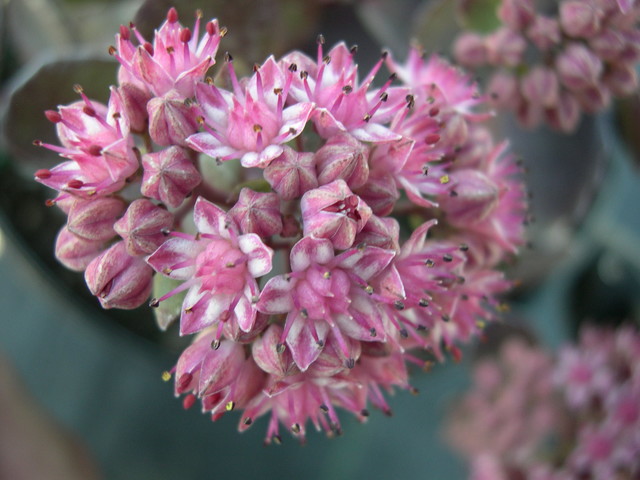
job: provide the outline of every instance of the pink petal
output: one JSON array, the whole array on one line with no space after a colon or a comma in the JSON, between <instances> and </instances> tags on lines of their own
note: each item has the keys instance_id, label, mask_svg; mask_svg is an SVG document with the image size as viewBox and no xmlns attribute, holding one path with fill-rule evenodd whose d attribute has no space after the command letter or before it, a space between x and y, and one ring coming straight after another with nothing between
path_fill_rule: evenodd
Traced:
<instances>
[{"instance_id":1,"label":"pink petal","mask_svg":"<svg viewBox=\"0 0 640 480\"><path fill-rule=\"evenodd\" d=\"M333 246L330 240L311 237L304 237L293 246L291 250L290 259L292 271L303 271L312 264L327 264L334 256Z\"/></svg>"},{"instance_id":2,"label":"pink petal","mask_svg":"<svg viewBox=\"0 0 640 480\"><path fill-rule=\"evenodd\" d=\"M273 250L265 245L257 234L246 234L240 236L238 239L238 245L241 251L246 254L249 258L247 262L247 267L251 275L255 278L265 275L271 271L272 266Z\"/></svg>"},{"instance_id":3,"label":"pink petal","mask_svg":"<svg viewBox=\"0 0 640 480\"><path fill-rule=\"evenodd\" d=\"M317 322L317 335L322 344L317 343L311 331L316 327L316 322L303 318L299 313L292 313L289 315L295 315L291 328L287 336L286 342L290 349L294 361L301 371L306 371L313 362L317 359L321 352L329 329L327 324L323 322Z\"/></svg>"},{"instance_id":4,"label":"pink petal","mask_svg":"<svg viewBox=\"0 0 640 480\"><path fill-rule=\"evenodd\" d=\"M199 197L196 202L194 209L194 221L199 233L216 235L227 239L230 235L225 231L230 227L230 223L225 211L216 205L201 197Z\"/></svg>"},{"instance_id":5,"label":"pink petal","mask_svg":"<svg viewBox=\"0 0 640 480\"><path fill-rule=\"evenodd\" d=\"M293 299L291 292L296 282L291 279L287 280L285 275L280 275L269 280L261 292L260 299L257 304L257 309L261 312L269 314L289 313L294 307Z\"/></svg>"},{"instance_id":6,"label":"pink petal","mask_svg":"<svg viewBox=\"0 0 640 480\"><path fill-rule=\"evenodd\" d=\"M199 253L203 251L206 245L202 242L183 238L177 238L170 238L159 247L146 261L154 270L171 278L179 280L186 280L192 277L195 272L195 259ZM174 269L175 265L184 263L189 262L186 266Z\"/></svg>"}]
</instances>

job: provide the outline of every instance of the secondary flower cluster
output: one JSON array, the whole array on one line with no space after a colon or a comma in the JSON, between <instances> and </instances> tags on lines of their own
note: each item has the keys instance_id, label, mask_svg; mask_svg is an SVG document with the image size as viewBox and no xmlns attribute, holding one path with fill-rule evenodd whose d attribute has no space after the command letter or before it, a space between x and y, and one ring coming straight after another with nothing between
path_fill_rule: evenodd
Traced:
<instances>
[{"instance_id":1,"label":"secondary flower cluster","mask_svg":"<svg viewBox=\"0 0 640 480\"><path fill-rule=\"evenodd\" d=\"M566 345L555 359L545 352L518 340L511 340L503 347L498 358L484 361L475 368L474 387L463 399L451 418L448 432L453 445L471 460L471 478L478 480L534 479L539 480L639 478L640 473L640 334L630 326L615 330L583 329L578 345Z\"/></svg>"},{"instance_id":2,"label":"secondary flower cluster","mask_svg":"<svg viewBox=\"0 0 640 480\"><path fill-rule=\"evenodd\" d=\"M436 56L427 59L414 49L403 65L385 53L362 80L354 60L356 50L341 43L326 51L320 35L315 59L297 51L255 66L250 76L238 78L231 55L226 54L216 80L206 76L226 31L213 19L202 28L199 14L193 30L182 27L173 8L150 44L133 26L121 28L111 52L122 65L108 105L89 100L78 86L82 101L46 113L56 125L62 146L44 145L66 157L64 164L36 172L36 180L60 192L53 202L69 215L56 244L56 256L70 268L85 272L87 284L105 308L135 308L148 300L152 286L173 284L149 303L154 308L179 299L180 334L197 334L166 378L174 374L176 395L184 395L185 408L199 401L214 420L229 410L244 409L239 428L244 430L257 418L270 412L266 441L279 440L280 423L303 440L308 422L332 434L340 431L337 406L365 420L369 404L389 412L383 393L397 387L410 389L407 362L426 364L450 351L459 356L456 343L470 339L496 314L497 296L511 286L497 267L523 243L524 198L517 167L504 142L496 144L482 123L489 115L478 111L484 102L469 77ZM373 81L385 63L392 73L379 88Z\"/></svg>"},{"instance_id":3,"label":"secondary flower cluster","mask_svg":"<svg viewBox=\"0 0 640 480\"><path fill-rule=\"evenodd\" d=\"M636 67L640 58L640 30L636 27L640 10L631 1L599 0L563 0L558 2L557 14L550 16L537 11L534 0L502 0L498 10L498 16L503 25L487 36L469 32L460 35L454 46L454 55L462 65L473 68L488 66L495 70L488 82L487 90L495 107L514 112L524 126L533 127L544 121L557 130L569 132L576 128L582 112L595 113L609 105L612 97L629 95L638 89L638 80Z\"/></svg>"}]
</instances>

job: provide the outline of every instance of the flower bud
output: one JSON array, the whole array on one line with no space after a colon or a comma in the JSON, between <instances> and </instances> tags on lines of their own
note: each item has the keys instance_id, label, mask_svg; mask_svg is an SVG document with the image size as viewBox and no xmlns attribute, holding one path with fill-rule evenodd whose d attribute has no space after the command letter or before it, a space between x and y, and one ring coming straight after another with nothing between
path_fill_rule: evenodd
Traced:
<instances>
[{"instance_id":1,"label":"flower bud","mask_svg":"<svg viewBox=\"0 0 640 480\"><path fill-rule=\"evenodd\" d=\"M85 273L85 280L92 294L97 296L103 308L110 308L133 309L143 304L151 292L153 270L144 261L141 257L135 257L128 255L125 245L122 241L115 244L97 257L87 266Z\"/></svg>"},{"instance_id":2,"label":"flower bud","mask_svg":"<svg viewBox=\"0 0 640 480\"><path fill-rule=\"evenodd\" d=\"M604 84L596 86L592 86L575 93L576 98L584 111L588 113L596 113L609 106L611 99L611 93L607 87Z\"/></svg>"},{"instance_id":3,"label":"flower bud","mask_svg":"<svg viewBox=\"0 0 640 480\"><path fill-rule=\"evenodd\" d=\"M280 203L278 195L272 192L268 193L258 192L252 190L248 188L243 188L240 193L237 203L230 209L228 213L236 222L240 226L242 233L254 233L263 238L278 234L282 231L282 219L280 211Z\"/></svg>"},{"instance_id":4,"label":"flower bud","mask_svg":"<svg viewBox=\"0 0 640 480\"><path fill-rule=\"evenodd\" d=\"M557 19L539 15L535 17L535 18L527 31L527 36L540 50L545 51L560 43L561 39L561 32L559 23Z\"/></svg>"},{"instance_id":5,"label":"flower bud","mask_svg":"<svg viewBox=\"0 0 640 480\"><path fill-rule=\"evenodd\" d=\"M300 197L307 191L314 189L318 186L318 180L316 175L315 158L312 153L304 152L299 153L290 148L285 146L282 154L270 162L264 171L264 176L274 190L285 200L289 200Z\"/></svg>"},{"instance_id":6,"label":"flower bud","mask_svg":"<svg viewBox=\"0 0 640 480\"><path fill-rule=\"evenodd\" d=\"M281 341L283 329L280 325L275 324L271 324L260 338L255 341L252 346L252 356L257 365L264 371L276 377L281 378L291 374L296 368L290 351Z\"/></svg>"},{"instance_id":7,"label":"flower bud","mask_svg":"<svg viewBox=\"0 0 640 480\"><path fill-rule=\"evenodd\" d=\"M616 60L621 55L625 48L626 42L623 36L619 31L612 29L605 29L595 36L589 39L589 46L596 55L603 60L608 61Z\"/></svg>"},{"instance_id":8,"label":"flower bud","mask_svg":"<svg viewBox=\"0 0 640 480\"><path fill-rule=\"evenodd\" d=\"M602 12L593 5L587 2L576 0L569 0L561 3L560 8L560 24L565 33L572 37L590 38L599 32L601 23Z\"/></svg>"},{"instance_id":9,"label":"flower bud","mask_svg":"<svg viewBox=\"0 0 640 480\"><path fill-rule=\"evenodd\" d=\"M533 0L502 0L501 4L497 12L498 16L502 22L514 30L522 30L529 24L532 22L535 16L535 9Z\"/></svg>"},{"instance_id":10,"label":"flower bud","mask_svg":"<svg viewBox=\"0 0 640 480\"><path fill-rule=\"evenodd\" d=\"M541 105L546 108L552 107L558 102L559 84L555 71L547 67L537 65L528 73L524 76L521 82L521 92L524 98L533 103Z\"/></svg>"},{"instance_id":11,"label":"flower bud","mask_svg":"<svg viewBox=\"0 0 640 480\"><path fill-rule=\"evenodd\" d=\"M223 389L231 383L239 371L244 361L244 352L241 344L226 340L216 341L215 330L209 330L204 332L182 353L176 365L175 378L175 391L176 395L192 390L201 397L205 392L214 393ZM212 347L214 340L217 344L216 349Z\"/></svg>"},{"instance_id":12,"label":"flower bud","mask_svg":"<svg viewBox=\"0 0 640 480\"><path fill-rule=\"evenodd\" d=\"M191 108L186 104L184 99L176 91L171 91L162 97L157 97L150 100L147 105L147 109L149 116L149 133L154 142L163 146L176 145L187 147L186 138L197 132L198 126L194 115Z\"/></svg>"},{"instance_id":13,"label":"flower bud","mask_svg":"<svg viewBox=\"0 0 640 480\"><path fill-rule=\"evenodd\" d=\"M67 227L63 227L60 231L56 239L55 250L55 257L66 267L75 271L83 271L92 260L101 252L104 247L104 241L92 241L84 239L70 232Z\"/></svg>"},{"instance_id":14,"label":"flower bud","mask_svg":"<svg viewBox=\"0 0 640 480\"><path fill-rule=\"evenodd\" d=\"M203 396L217 393L234 382L240 370L244 363L245 357L244 349L241 344L227 340L223 340L217 349L210 348L204 356L200 365L200 369L198 381L198 393ZM180 364L179 360L176 372L178 375ZM210 346L212 342L208 342Z\"/></svg>"},{"instance_id":15,"label":"flower bud","mask_svg":"<svg viewBox=\"0 0 640 480\"><path fill-rule=\"evenodd\" d=\"M487 89L491 102L496 108L514 110L518 104L519 100L518 85L518 81L514 75L504 72L496 72L490 79Z\"/></svg>"},{"instance_id":16,"label":"flower bud","mask_svg":"<svg viewBox=\"0 0 640 480\"><path fill-rule=\"evenodd\" d=\"M106 241L116 235L113 226L116 220L124 212L126 205L124 201L116 197L99 197L94 199L82 200L78 199L72 206L70 210L67 225L69 231L86 240L95 241Z\"/></svg>"},{"instance_id":17,"label":"flower bud","mask_svg":"<svg viewBox=\"0 0 640 480\"><path fill-rule=\"evenodd\" d=\"M363 243L369 246L373 246L389 250L400 251L399 242L399 224L397 220L391 217L380 217L376 215L372 215L362 230L357 235L354 243L358 244Z\"/></svg>"},{"instance_id":18,"label":"flower bud","mask_svg":"<svg viewBox=\"0 0 640 480\"><path fill-rule=\"evenodd\" d=\"M337 179L343 179L352 190L363 185L366 181L369 174L368 159L369 152L367 146L347 133L340 133L331 137L315 154L315 160L318 173L318 180L321 185L329 183Z\"/></svg>"},{"instance_id":19,"label":"flower bud","mask_svg":"<svg viewBox=\"0 0 640 480\"><path fill-rule=\"evenodd\" d=\"M145 199L138 199L131 203L124 216L114 224L114 229L124 240L127 252L133 256L152 254L165 240L167 231L172 228L174 219L172 214L164 208L157 206L149 200Z\"/></svg>"},{"instance_id":20,"label":"flower bud","mask_svg":"<svg viewBox=\"0 0 640 480\"><path fill-rule=\"evenodd\" d=\"M464 226L481 222L490 214L498 203L499 195L499 189L492 180L483 173L477 170L464 169L451 174L452 184L452 195L445 196L439 200L446 213L447 222L457 226Z\"/></svg>"},{"instance_id":21,"label":"flower bud","mask_svg":"<svg viewBox=\"0 0 640 480\"><path fill-rule=\"evenodd\" d=\"M439 133L440 137L439 145L445 145L453 151L457 150L466 143L468 136L468 124L463 115L451 115L444 123Z\"/></svg>"},{"instance_id":22,"label":"flower bud","mask_svg":"<svg viewBox=\"0 0 640 480\"><path fill-rule=\"evenodd\" d=\"M579 90L598 85L599 80L603 70L603 66L601 60L589 49L583 45L577 43L573 43L566 48L556 59L556 66L560 81L568 88L572 90Z\"/></svg>"},{"instance_id":23,"label":"flower bud","mask_svg":"<svg viewBox=\"0 0 640 480\"><path fill-rule=\"evenodd\" d=\"M186 151L179 147L173 146L161 151L142 155L142 165L144 169L141 191L145 196L156 199L172 208L178 207L186 197L201 181L200 175Z\"/></svg>"},{"instance_id":24,"label":"flower bud","mask_svg":"<svg viewBox=\"0 0 640 480\"><path fill-rule=\"evenodd\" d=\"M489 62L494 65L499 65L513 67L519 65L522 61L524 52L526 48L526 42L524 38L514 31L503 27L490 35L486 38L486 42Z\"/></svg>"},{"instance_id":25,"label":"flower bud","mask_svg":"<svg viewBox=\"0 0 640 480\"><path fill-rule=\"evenodd\" d=\"M492 133L486 128L473 125L469 133L469 140L465 146L456 154L456 161L457 168L476 168L484 163L494 148L494 145Z\"/></svg>"},{"instance_id":26,"label":"flower bud","mask_svg":"<svg viewBox=\"0 0 640 480\"><path fill-rule=\"evenodd\" d=\"M336 249L345 249L351 247L357 233L362 230L372 213L370 207L359 197L351 192L344 180L339 179L308 192L301 198L301 207L303 222L303 231L305 236L312 235L317 238L325 238L330 239Z\"/></svg>"},{"instance_id":27,"label":"flower bud","mask_svg":"<svg viewBox=\"0 0 640 480\"><path fill-rule=\"evenodd\" d=\"M454 46L454 57L460 64L466 67L473 68L483 66L487 61L487 49L483 37L475 33L470 32L466 32L457 37Z\"/></svg>"},{"instance_id":28,"label":"flower bud","mask_svg":"<svg viewBox=\"0 0 640 480\"><path fill-rule=\"evenodd\" d=\"M576 127L580 118L580 107L578 101L572 93L568 92L565 92L560 94L558 102L555 108L549 109L545 112L547 122L554 128L564 132L572 132Z\"/></svg>"},{"instance_id":29,"label":"flower bud","mask_svg":"<svg viewBox=\"0 0 640 480\"><path fill-rule=\"evenodd\" d=\"M148 115L147 108L147 104L151 98L150 94L141 88L131 83L123 83L117 89L119 95L120 95L125 116L129 121L131 130L136 133L141 133L145 131L147 127Z\"/></svg>"},{"instance_id":30,"label":"flower bud","mask_svg":"<svg viewBox=\"0 0 640 480\"><path fill-rule=\"evenodd\" d=\"M375 175L371 175L365 184L356 191L357 195L361 197L376 215L383 216L389 215L392 212L395 205L400 196L394 179L392 175L387 173L377 173L376 171Z\"/></svg>"},{"instance_id":31,"label":"flower bud","mask_svg":"<svg viewBox=\"0 0 640 480\"><path fill-rule=\"evenodd\" d=\"M611 64L603 78L603 82L614 95L621 96L625 96L630 95L636 91L638 87L638 76L636 70L631 66L624 64Z\"/></svg>"}]
</instances>

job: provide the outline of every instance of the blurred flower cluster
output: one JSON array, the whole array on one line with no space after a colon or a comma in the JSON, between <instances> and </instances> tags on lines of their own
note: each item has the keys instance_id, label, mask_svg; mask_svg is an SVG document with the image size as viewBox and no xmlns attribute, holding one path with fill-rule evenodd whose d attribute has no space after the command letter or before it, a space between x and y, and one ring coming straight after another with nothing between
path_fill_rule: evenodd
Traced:
<instances>
[{"instance_id":1,"label":"blurred flower cluster","mask_svg":"<svg viewBox=\"0 0 640 480\"><path fill-rule=\"evenodd\" d=\"M508 340L495 359L481 361L475 368L473 387L463 398L451 416L448 431L452 445L470 460L472 479L477 480L529 479L554 480L583 478L596 479L631 479L640 476L640 334L632 327L621 327L615 331L586 327L582 329L579 344L563 346L556 358L539 348L531 346L520 340Z\"/></svg>"},{"instance_id":2,"label":"blurred flower cluster","mask_svg":"<svg viewBox=\"0 0 640 480\"><path fill-rule=\"evenodd\" d=\"M319 35L315 59L297 51L255 65L250 76L237 75L232 56L217 54L226 32L215 20L204 23L198 13L192 29L182 25L174 8L149 42L133 25L122 27L110 52L121 65L107 105L91 100L78 85L79 101L45 113L55 125L61 146L35 142L62 155L64 163L34 173L37 181L59 192L51 202L69 216L56 242L56 257L71 270L84 271L87 286L105 308L135 308L150 300L162 329L178 317L180 335L197 334L165 379L175 377L175 391L189 408L198 400L214 420L229 410L243 409L239 429L244 430L263 414L270 414L266 441L279 441L280 424L303 440L308 423L331 434L340 432L337 406L365 420L369 404L389 413L383 393L397 387L410 390L407 363L427 365L449 353L461 355L456 345L477 335L500 307L497 297L511 286L498 267L523 244L524 196L518 167L504 140L496 143L484 123L490 115L472 79L437 56L428 57L414 48L405 63L398 63L386 52L362 79L355 62L357 48L340 43L328 50ZM384 66L392 73L377 87L373 83Z\"/></svg>"},{"instance_id":3,"label":"blurred flower cluster","mask_svg":"<svg viewBox=\"0 0 640 480\"><path fill-rule=\"evenodd\" d=\"M500 0L497 14L501 25L492 33L485 35L473 32L462 33L455 42L454 55L458 62L469 68L489 66L491 72L487 88L493 107L514 112L522 125L532 128L543 122L560 131L571 132L577 127L582 112L593 113L601 111L611 103L612 98L630 95L638 89L637 63L640 58L640 31L636 25L640 9L628 0L564 0L554 3L555 11L550 14L533 0Z\"/></svg>"}]
</instances>

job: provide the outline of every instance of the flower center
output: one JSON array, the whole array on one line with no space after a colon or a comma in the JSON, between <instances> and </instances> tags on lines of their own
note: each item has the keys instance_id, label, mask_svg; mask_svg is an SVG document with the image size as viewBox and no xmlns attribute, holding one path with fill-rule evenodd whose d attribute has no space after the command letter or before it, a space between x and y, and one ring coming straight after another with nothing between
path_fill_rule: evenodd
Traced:
<instances>
[{"instance_id":1,"label":"flower center","mask_svg":"<svg viewBox=\"0 0 640 480\"><path fill-rule=\"evenodd\" d=\"M324 208L326 212L340 213L356 221L360 221L362 218L358 210L359 201L359 197L353 194L348 196L344 199L336 202Z\"/></svg>"},{"instance_id":2,"label":"flower center","mask_svg":"<svg viewBox=\"0 0 640 480\"><path fill-rule=\"evenodd\" d=\"M225 294L235 293L244 288L246 280L246 256L240 251L231 245L229 241L224 239L218 239L210 242L205 250L198 255L196 262L197 267L196 276L200 278L202 282L202 289L212 291L216 293Z\"/></svg>"}]
</instances>

